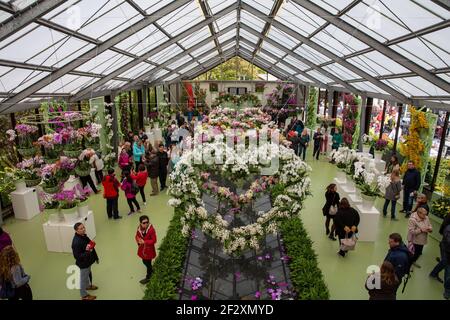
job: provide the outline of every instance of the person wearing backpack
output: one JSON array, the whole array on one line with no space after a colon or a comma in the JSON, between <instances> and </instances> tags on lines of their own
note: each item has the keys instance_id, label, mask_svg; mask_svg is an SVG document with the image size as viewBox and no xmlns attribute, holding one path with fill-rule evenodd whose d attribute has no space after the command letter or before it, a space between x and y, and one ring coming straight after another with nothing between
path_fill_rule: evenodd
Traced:
<instances>
[{"instance_id":1,"label":"person wearing backpack","mask_svg":"<svg viewBox=\"0 0 450 320\"><path fill-rule=\"evenodd\" d=\"M1 299L16 300L33 300L32 291L29 285L30 276L25 273L20 261L18 254L13 246L7 246L0 252L0 281L1 285L0 296Z\"/></svg>"},{"instance_id":2,"label":"person wearing backpack","mask_svg":"<svg viewBox=\"0 0 450 320\"><path fill-rule=\"evenodd\" d=\"M400 234L396 233L389 234L389 246L390 248L384 260L390 262L394 266L395 272L400 283L405 275L409 274L411 264L412 254L403 242Z\"/></svg>"},{"instance_id":3,"label":"person wearing backpack","mask_svg":"<svg viewBox=\"0 0 450 320\"><path fill-rule=\"evenodd\" d=\"M139 204L136 199L136 195L139 191L139 188L136 183L133 179L130 172L125 172L125 177L122 183L121 187L124 192L126 196L128 205L129 205L130 211L128 215L135 213L135 210L133 204L135 205L138 212L142 212L141 211Z\"/></svg>"}]
</instances>

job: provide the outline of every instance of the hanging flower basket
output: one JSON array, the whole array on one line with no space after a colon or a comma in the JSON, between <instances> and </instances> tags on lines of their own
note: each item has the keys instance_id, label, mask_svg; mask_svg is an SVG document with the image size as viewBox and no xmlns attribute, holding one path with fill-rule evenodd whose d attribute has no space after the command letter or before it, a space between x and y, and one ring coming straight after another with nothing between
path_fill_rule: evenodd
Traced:
<instances>
[{"instance_id":1,"label":"hanging flower basket","mask_svg":"<svg viewBox=\"0 0 450 320\"><path fill-rule=\"evenodd\" d=\"M31 157L35 155L36 153L36 149L32 147L30 148L18 148L17 151L24 157Z\"/></svg>"},{"instance_id":2,"label":"hanging flower basket","mask_svg":"<svg viewBox=\"0 0 450 320\"><path fill-rule=\"evenodd\" d=\"M58 185L54 186L50 186L52 187L44 186L42 187L43 191L50 194L54 194L58 192L60 188L60 186Z\"/></svg>"},{"instance_id":3,"label":"hanging flower basket","mask_svg":"<svg viewBox=\"0 0 450 320\"><path fill-rule=\"evenodd\" d=\"M42 179L40 178L36 179L25 179L26 186L28 187L32 187L36 186L40 183Z\"/></svg>"}]
</instances>

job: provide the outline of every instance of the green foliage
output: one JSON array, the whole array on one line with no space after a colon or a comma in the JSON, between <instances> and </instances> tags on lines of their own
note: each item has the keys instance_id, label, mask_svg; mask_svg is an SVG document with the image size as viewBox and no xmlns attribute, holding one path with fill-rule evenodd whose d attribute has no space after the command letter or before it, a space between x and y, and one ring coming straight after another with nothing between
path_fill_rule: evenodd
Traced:
<instances>
[{"instance_id":1,"label":"green foliage","mask_svg":"<svg viewBox=\"0 0 450 320\"><path fill-rule=\"evenodd\" d=\"M432 203L432 207L431 211L432 213L433 214L443 219L445 218L450 211L450 197L442 197L437 199Z\"/></svg>"},{"instance_id":2,"label":"green foliage","mask_svg":"<svg viewBox=\"0 0 450 320\"><path fill-rule=\"evenodd\" d=\"M290 258L289 268L291 280L297 295L297 300L325 300L329 299L329 291L324 281L322 273L318 266L317 257L312 247L312 242L307 233L299 217L287 220L281 223L281 231L284 244L286 248L287 254Z\"/></svg>"},{"instance_id":3,"label":"green foliage","mask_svg":"<svg viewBox=\"0 0 450 320\"><path fill-rule=\"evenodd\" d=\"M352 145L352 149L358 150L358 144L360 137L360 124L361 114L362 100L360 96L356 96L354 99L355 106L356 104L357 106L357 113L356 120L355 131L352 138L353 142Z\"/></svg>"},{"instance_id":4,"label":"green foliage","mask_svg":"<svg viewBox=\"0 0 450 320\"><path fill-rule=\"evenodd\" d=\"M310 87L309 96L307 106L307 112L306 127L312 130L314 130L314 129L316 122L316 111L318 100L318 90L314 87Z\"/></svg>"},{"instance_id":5,"label":"green foliage","mask_svg":"<svg viewBox=\"0 0 450 320\"><path fill-rule=\"evenodd\" d=\"M171 222L164 239L159 249L159 254L153 265L153 273L149 283L148 283L144 298L146 300L163 300L176 299L178 286L182 277L182 273L188 242L188 240L181 234L182 226L180 219L183 215L183 211L177 208Z\"/></svg>"},{"instance_id":6,"label":"green foliage","mask_svg":"<svg viewBox=\"0 0 450 320\"><path fill-rule=\"evenodd\" d=\"M218 92L218 83L210 83L209 86L209 91L212 92Z\"/></svg>"},{"instance_id":7,"label":"green foliage","mask_svg":"<svg viewBox=\"0 0 450 320\"><path fill-rule=\"evenodd\" d=\"M204 80L242 80L243 77L246 80L258 80L258 74L265 74L266 72L259 68L253 65L247 61L239 57L235 57L197 77L195 80L199 81Z\"/></svg>"}]
</instances>

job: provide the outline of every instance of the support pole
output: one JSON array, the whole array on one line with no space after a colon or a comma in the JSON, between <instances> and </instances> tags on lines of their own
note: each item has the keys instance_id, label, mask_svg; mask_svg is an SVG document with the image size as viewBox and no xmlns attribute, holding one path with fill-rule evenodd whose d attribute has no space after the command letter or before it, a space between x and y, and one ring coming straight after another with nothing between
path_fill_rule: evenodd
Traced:
<instances>
[{"instance_id":1,"label":"support pole","mask_svg":"<svg viewBox=\"0 0 450 320\"><path fill-rule=\"evenodd\" d=\"M437 159L436 160L436 164L434 170L431 186L431 192L434 192L440 165L441 160L444 146L446 141L446 134L448 129L449 121L450 111L447 111L446 114L444 125L441 137L440 142Z\"/></svg>"},{"instance_id":2,"label":"support pole","mask_svg":"<svg viewBox=\"0 0 450 320\"><path fill-rule=\"evenodd\" d=\"M369 97L367 99L367 103L365 117L365 127L364 134L368 135L370 130L370 123L372 114L373 104L373 98Z\"/></svg>"},{"instance_id":3,"label":"support pole","mask_svg":"<svg viewBox=\"0 0 450 320\"><path fill-rule=\"evenodd\" d=\"M397 103L398 110L398 114L396 126L395 138L394 142L393 151L395 153L397 153L397 146L399 133L400 125L403 109L403 104L399 103Z\"/></svg>"},{"instance_id":4,"label":"support pole","mask_svg":"<svg viewBox=\"0 0 450 320\"><path fill-rule=\"evenodd\" d=\"M384 100L382 115L380 126L380 130L379 139L381 139L383 134L384 128L384 124L386 112L387 106L387 100Z\"/></svg>"},{"instance_id":5,"label":"support pole","mask_svg":"<svg viewBox=\"0 0 450 320\"><path fill-rule=\"evenodd\" d=\"M363 143L362 142L362 135L361 133L366 131L366 120L367 106L368 100L366 96L362 96L361 99L361 108L360 113L361 111L360 120L360 134L358 138L358 150L361 152L363 148L362 147Z\"/></svg>"}]
</instances>

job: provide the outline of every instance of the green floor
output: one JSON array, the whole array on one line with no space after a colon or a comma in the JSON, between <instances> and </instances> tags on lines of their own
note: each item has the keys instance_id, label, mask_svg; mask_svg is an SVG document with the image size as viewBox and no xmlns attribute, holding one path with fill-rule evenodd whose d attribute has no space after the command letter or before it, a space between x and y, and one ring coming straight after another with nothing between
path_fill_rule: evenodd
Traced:
<instances>
[{"instance_id":1,"label":"green floor","mask_svg":"<svg viewBox=\"0 0 450 320\"><path fill-rule=\"evenodd\" d=\"M380 218L377 243L358 243L356 250L343 259L336 254L338 247L337 243L328 239L324 231L324 219L321 210L324 200L324 190L327 184L331 183L338 169L324 160L312 160L309 155L307 161L312 167L312 196L306 201L303 216L304 223L314 243L314 248L318 255L319 265L324 274L330 293L331 299L367 299L368 295L364 287L367 266L381 263L388 249L387 238L394 231L406 236L407 221L399 214L400 221ZM116 221L107 219L105 211L105 202L99 194L92 199L91 206L94 210L97 235L96 242L101 264L93 266L94 282L100 289L95 293L99 299L142 299L145 288L137 282L145 275L145 268L137 257L134 236L138 222L138 215L127 217L127 205L122 193L119 208L124 219ZM11 234L25 269L31 276L31 285L35 299L79 299L79 291L66 289L66 268L74 263L72 254L47 253L42 228L43 217L39 216L30 221L20 221L13 219L6 219L4 229ZM438 241L431 239L418 263L423 267L415 270L404 294L399 293L398 299L442 299L443 285L428 278L428 274L435 264L435 258L438 254ZM156 229L159 245L164 236L173 213L172 207L167 206L168 195L162 194L156 197L149 197L147 206L143 211L148 214ZM382 200L378 198L376 207L381 208ZM147 194L151 187L147 184Z\"/></svg>"}]
</instances>

